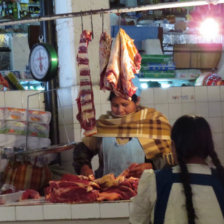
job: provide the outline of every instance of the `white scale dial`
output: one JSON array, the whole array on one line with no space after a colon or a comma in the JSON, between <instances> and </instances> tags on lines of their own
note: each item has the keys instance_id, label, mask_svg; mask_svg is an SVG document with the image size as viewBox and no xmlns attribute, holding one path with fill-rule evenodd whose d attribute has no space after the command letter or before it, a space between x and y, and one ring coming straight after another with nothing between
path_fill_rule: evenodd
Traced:
<instances>
[{"instance_id":1,"label":"white scale dial","mask_svg":"<svg viewBox=\"0 0 224 224\"><path fill-rule=\"evenodd\" d=\"M34 48L31 54L30 60L30 64L31 70L33 74L37 79L41 79L47 74L49 67L50 63L49 62L49 56L47 51L44 46L39 45L38 46Z\"/></svg>"}]
</instances>

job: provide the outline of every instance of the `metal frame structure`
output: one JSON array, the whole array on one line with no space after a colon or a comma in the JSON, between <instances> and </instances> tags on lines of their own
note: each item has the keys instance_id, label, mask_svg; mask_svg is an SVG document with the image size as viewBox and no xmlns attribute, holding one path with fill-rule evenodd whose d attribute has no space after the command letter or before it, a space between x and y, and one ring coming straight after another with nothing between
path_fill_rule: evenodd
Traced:
<instances>
[{"instance_id":1,"label":"metal frame structure","mask_svg":"<svg viewBox=\"0 0 224 224\"><path fill-rule=\"evenodd\" d=\"M37 17L36 18L22 19L6 21L0 22L0 26L13 25L32 23L38 22L49 21L58 19L62 19L69 18L86 16L90 15L101 14L121 13L134 12L141 11L154 10L158 10L170 8L174 8L191 7L205 5L215 4L219 4L224 3L224 0L199 0L195 1L174 2L159 3L157 4L150 4L134 7L110 9L100 9L83 11L67 13L50 15Z\"/></svg>"}]
</instances>

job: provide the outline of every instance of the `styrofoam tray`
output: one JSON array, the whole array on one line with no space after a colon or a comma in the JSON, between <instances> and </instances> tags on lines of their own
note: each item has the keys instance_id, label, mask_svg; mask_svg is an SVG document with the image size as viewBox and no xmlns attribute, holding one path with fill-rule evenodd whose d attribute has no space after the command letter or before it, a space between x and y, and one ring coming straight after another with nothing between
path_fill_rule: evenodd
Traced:
<instances>
[{"instance_id":1,"label":"styrofoam tray","mask_svg":"<svg viewBox=\"0 0 224 224\"><path fill-rule=\"evenodd\" d=\"M3 204L9 203L11 202L15 202L20 200L22 195L24 191L19 191L14 193L4 194L0 195L0 202Z\"/></svg>"}]
</instances>

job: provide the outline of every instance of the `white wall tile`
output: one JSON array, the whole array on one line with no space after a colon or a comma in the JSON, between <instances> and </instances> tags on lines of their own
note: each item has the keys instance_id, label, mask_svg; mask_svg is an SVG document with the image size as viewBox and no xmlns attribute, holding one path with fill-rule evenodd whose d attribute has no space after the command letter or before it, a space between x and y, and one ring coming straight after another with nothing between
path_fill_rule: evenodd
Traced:
<instances>
[{"instance_id":1,"label":"white wall tile","mask_svg":"<svg viewBox=\"0 0 224 224\"><path fill-rule=\"evenodd\" d=\"M220 87L218 86L209 86L208 89L208 101L214 102L215 101L220 101Z\"/></svg>"},{"instance_id":2,"label":"white wall tile","mask_svg":"<svg viewBox=\"0 0 224 224\"><path fill-rule=\"evenodd\" d=\"M169 119L170 125L173 126L173 125L176 120L177 119Z\"/></svg>"},{"instance_id":3,"label":"white wall tile","mask_svg":"<svg viewBox=\"0 0 224 224\"><path fill-rule=\"evenodd\" d=\"M100 216L100 208L99 203L93 203L89 204L76 204L72 205L72 219L82 219L95 218L99 218Z\"/></svg>"},{"instance_id":4,"label":"white wall tile","mask_svg":"<svg viewBox=\"0 0 224 224\"><path fill-rule=\"evenodd\" d=\"M134 207L133 203L129 203L129 213L131 213Z\"/></svg>"},{"instance_id":5,"label":"white wall tile","mask_svg":"<svg viewBox=\"0 0 224 224\"><path fill-rule=\"evenodd\" d=\"M95 85L91 88L93 88L94 102L95 106L97 104L99 104L101 103L100 92L99 85Z\"/></svg>"},{"instance_id":6,"label":"white wall tile","mask_svg":"<svg viewBox=\"0 0 224 224\"><path fill-rule=\"evenodd\" d=\"M222 165L224 166L224 152L223 147L219 148L216 147L215 150L217 153L219 159Z\"/></svg>"},{"instance_id":7,"label":"white wall tile","mask_svg":"<svg viewBox=\"0 0 224 224\"><path fill-rule=\"evenodd\" d=\"M220 86L220 98L223 102L224 100L224 86Z\"/></svg>"},{"instance_id":8,"label":"white wall tile","mask_svg":"<svg viewBox=\"0 0 224 224\"><path fill-rule=\"evenodd\" d=\"M182 113L182 107L180 103L178 104L179 103L172 104L174 103L170 103L169 106L169 112L168 119L174 119L174 120L180 117Z\"/></svg>"},{"instance_id":9,"label":"white wall tile","mask_svg":"<svg viewBox=\"0 0 224 224\"><path fill-rule=\"evenodd\" d=\"M220 102L221 106L221 116L224 117L224 102Z\"/></svg>"},{"instance_id":10,"label":"white wall tile","mask_svg":"<svg viewBox=\"0 0 224 224\"><path fill-rule=\"evenodd\" d=\"M5 107L5 94L2 90L0 93L0 107Z\"/></svg>"},{"instance_id":11,"label":"white wall tile","mask_svg":"<svg viewBox=\"0 0 224 224\"><path fill-rule=\"evenodd\" d=\"M155 106L157 104L167 103L168 101L168 90L166 89L158 88L154 88L154 102Z\"/></svg>"},{"instance_id":12,"label":"white wall tile","mask_svg":"<svg viewBox=\"0 0 224 224\"><path fill-rule=\"evenodd\" d=\"M208 117L208 103L206 102L196 102L196 114L202 116L206 118Z\"/></svg>"},{"instance_id":13,"label":"white wall tile","mask_svg":"<svg viewBox=\"0 0 224 224\"><path fill-rule=\"evenodd\" d=\"M156 107L154 108L162 113L167 117L169 116L169 105L167 104L157 104L154 106Z\"/></svg>"},{"instance_id":14,"label":"white wall tile","mask_svg":"<svg viewBox=\"0 0 224 224\"><path fill-rule=\"evenodd\" d=\"M174 103L172 104L177 103L181 103L181 88L179 87L172 87L174 88L169 88L168 91L168 102L170 103Z\"/></svg>"},{"instance_id":15,"label":"white wall tile","mask_svg":"<svg viewBox=\"0 0 224 224\"><path fill-rule=\"evenodd\" d=\"M44 204L43 209L44 219L50 220L61 219L71 219L71 205L69 204L63 204L59 203L61 204L55 204L49 205L51 204L45 205Z\"/></svg>"},{"instance_id":16,"label":"white wall tile","mask_svg":"<svg viewBox=\"0 0 224 224\"><path fill-rule=\"evenodd\" d=\"M182 103L182 112L183 116L185 114L195 114L196 112L196 107L195 103Z\"/></svg>"},{"instance_id":17,"label":"white wall tile","mask_svg":"<svg viewBox=\"0 0 224 224\"><path fill-rule=\"evenodd\" d=\"M77 105L76 99L78 98L79 90L79 86L72 86L71 89L71 95L72 103L73 105Z\"/></svg>"},{"instance_id":18,"label":"white wall tile","mask_svg":"<svg viewBox=\"0 0 224 224\"><path fill-rule=\"evenodd\" d=\"M211 129L213 133L221 133L223 131L222 122L223 119L220 117L214 117L212 118L208 118L207 121L209 122Z\"/></svg>"},{"instance_id":19,"label":"white wall tile","mask_svg":"<svg viewBox=\"0 0 224 224\"><path fill-rule=\"evenodd\" d=\"M102 104L101 107L100 112L101 110L101 114L99 114L99 116L95 117L98 119L100 115L105 114L108 112L106 111L111 111L111 104L109 103L105 104Z\"/></svg>"},{"instance_id":20,"label":"white wall tile","mask_svg":"<svg viewBox=\"0 0 224 224\"><path fill-rule=\"evenodd\" d=\"M224 136L224 117L221 117L221 121L222 125L223 134Z\"/></svg>"},{"instance_id":21,"label":"white wall tile","mask_svg":"<svg viewBox=\"0 0 224 224\"><path fill-rule=\"evenodd\" d=\"M209 117L221 117L221 103L219 102L209 102L208 105L209 113Z\"/></svg>"},{"instance_id":22,"label":"white wall tile","mask_svg":"<svg viewBox=\"0 0 224 224\"><path fill-rule=\"evenodd\" d=\"M105 104L110 102L109 101L108 99L110 94L110 91L104 90L100 90L100 100L101 104Z\"/></svg>"},{"instance_id":23,"label":"white wall tile","mask_svg":"<svg viewBox=\"0 0 224 224\"><path fill-rule=\"evenodd\" d=\"M224 132L224 117L223 116L221 117L221 122L222 122L222 130L223 130L223 132ZM223 133L224 134L224 133Z\"/></svg>"},{"instance_id":24,"label":"white wall tile","mask_svg":"<svg viewBox=\"0 0 224 224\"><path fill-rule=\"evenodd\" d=\"M31 91L27 90L25 91L21 91L22 101L22 108L23 108L27 109L29 105L29 109L35 109L39 110L40 108L40 104L39 100L40 98L39 95L41 94L37 92L39 91Z\"/></svg>"},{"instance_id":25,"label":"white wall tile","mask_svg":"<svg viewBox=\"0 0 224 224\"><path fill-rule=\"evenodd\" d=\"M95 105L96 118L97 118L102 114L101 107L102 109L101 105Z\"/></svg>"},{"instance_id":26,"label":"white wall tile","mask_svg":"<svg viewBox=\"0 0 224 224\"><path fill-rule=\"evenodd\" d=\"M22 108L22 91L6 91L5 94L5 106L7 107Z\"/></svg>"},{"instance_id":27,"label":"white wall tile","mask_svg":"<svg viewBox=\"0 0 224 224\"><path fill-rule=\"evenodd\" d=\"M208 101L208 97L207 86L199 86L195 87L195 100L198 102L206 102Z\"/></svg>"},{"instance_id":28,"label":"white wall tile","mask_svg":"<svg viewBox=\"0 0 224 224\"><path fill-rule=\"evenodd\" d=\"M27 109L28 107L27 105L29 104L29 109L40 110L45 111L45 104L44 93L32 90L28 90L24 91L19 91L21 92L21 96L22 108L23 108Z\"/></svg>"},{"instance_id":29,"label":"white wall tile","mask_svg":"<svg viewBox=\"0 0 224 224\"><path fill-rule=\"evenodd\" d=\"M144 107L153 108L155 108L155 104L147 103L144 102L146 101L141 101L140 105Z\"/></svg>"},{"instance_id":30,"label":"white wall tile","mask_svg":"<svg viewBox=\"0 0 224 224\"><path fill-rule=\"evenodd\" d=\"M35 206L30 205L28 206L16 206L16 219L17 221L28 220L43 220L43 206L39 205L35 205Z\"/></svg>"},{"instance_id":31,"label":"white wall tile","mask_svg":"<svg viewBox=\"0 0 224 224\"><path fill-rule=\"evenodd\" d=\"M129 205L128 203L124 203L118 202L120 203L100 203L100 216L101 218L105 218L122 217L129 217Z\"/></svg>"},{"instance_id":32,"label":"white wall tile","mask_svg":"<svg viewBox=\"0 0 224 224\"><path fill-rule=\"evenodd\" d=\"M222 149L223 151L223 134L221 133L215 133L214 135L213 133L214 146L215 144L215 149Z\"/></svg>"},{"instance_id":33,"label":"white wall tile","mask_svg":"<svg viewBox=\"0 0 224 224\"><path fill-rule=\"evenodd\" d=\"M195 88L193 87L182 87L181 90L181 99L182 103L193 102L195 102Z\"/></svg>"},{"instance_id":34,"label":"white wall tile","mask_svg":"<svg viewBox=\"0 0 224 224\"><path fill-rule=\"evenodd\" d=\"M14 206L10 207L6 207L0 206L0 221L15 221L16 219L16 213L15 208Z\"/></svg>"},{"instance_id":35,"label":"white wall tile","mask_svg":"<svg viewBox=\"0 0 224 224\"><path fill-rule=\"evenodd\" d=\"M141 99L140 104L144 106L153 107L154 103L154 90L153 88L149 88L147 89L143 89L141 95Z\"/></svg>"}]
</instances>

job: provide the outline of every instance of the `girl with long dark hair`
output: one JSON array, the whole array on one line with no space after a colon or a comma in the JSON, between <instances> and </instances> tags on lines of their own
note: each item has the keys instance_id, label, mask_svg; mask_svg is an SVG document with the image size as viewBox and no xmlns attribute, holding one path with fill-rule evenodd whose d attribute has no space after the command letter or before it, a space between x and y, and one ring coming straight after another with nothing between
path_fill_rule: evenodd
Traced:
<instances>
[{"instance_id":1,"label":"girl with long dark hair","mask_svg":"<svg viewBox=\"0 0 224 224\"><path fill-rule=\"evenodd\" d=\"M135 224L135 223L174 224L194 224L200 223L207 224L214 223L219 224L224 223L224 169L214 149L214 145L211 130L209 125L205 118L199 116L189 115L185 115L176 120L172 128L171 137L173 144L173 149L178 165L163 169L157 172L150 170L146 170L141 177L138 189L138 194L133 200L133 205L130 217L130 223ZM213 163L212 169L206 162L209 156Z\"/></svg>"}]
</instances>

